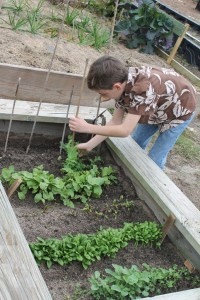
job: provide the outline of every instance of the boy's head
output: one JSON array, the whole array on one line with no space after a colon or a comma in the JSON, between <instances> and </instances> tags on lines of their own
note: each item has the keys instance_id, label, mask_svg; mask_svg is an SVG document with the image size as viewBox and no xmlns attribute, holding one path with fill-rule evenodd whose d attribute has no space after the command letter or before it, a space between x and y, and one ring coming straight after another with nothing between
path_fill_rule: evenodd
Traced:
<instances>
[{"instance_id":1,"label":"boy's head","mask_svg":"<svg viewBox=\"0 0 200 300\"><path fill-rule=\"evenodd\" d=\"M122 62L115 58L110 56L102 56L94 62L91 66L88 74L87 79L88 88L94 90L98 91L99 90L111 90L116 83L124 83L128 78L128 71L126 67L124 66Z\"/></svg>"}]
</instances>

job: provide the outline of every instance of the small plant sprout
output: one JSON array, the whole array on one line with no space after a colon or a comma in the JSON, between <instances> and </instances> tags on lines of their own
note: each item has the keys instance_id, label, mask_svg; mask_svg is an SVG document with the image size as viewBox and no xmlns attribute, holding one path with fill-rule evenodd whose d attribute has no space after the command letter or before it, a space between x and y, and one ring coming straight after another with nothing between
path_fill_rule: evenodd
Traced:
<instances>
[{"instance_id":1,"label":"small plant sprout","mask_svg":"<svg viewBox=\"0 0 200 300\"><path fill-rule=\"evenodd\" d=\"M2 20L6 23L15 31L20 29L24 27L23 26L27 23L27 19L23 17L19 16L14 13L8 11L8 20Z\"/></svg>"},{"instance_id":2,"label":"small plant sprout","mask_svg":"<svg viewBox=\"0 0 200 300\"><path fill-rule=\"evenodd\" d=\"M22 12L26 9L28 4L27 0L9 0L7 5L4 6L4 5L0 8L3 9L7 9L5 10L10 11L14 13L14 14L18 14Z\"/></svg>"}]
</instances>

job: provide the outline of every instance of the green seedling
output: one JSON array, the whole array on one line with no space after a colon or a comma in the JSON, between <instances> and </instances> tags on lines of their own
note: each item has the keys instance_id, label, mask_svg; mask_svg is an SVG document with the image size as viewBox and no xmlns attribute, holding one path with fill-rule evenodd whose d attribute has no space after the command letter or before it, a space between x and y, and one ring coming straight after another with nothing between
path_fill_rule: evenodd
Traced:
<instances>
[{"instance_id":1,"label":"green seedling","mask_svg":"<svg viewBox=\"0 0 200 300\"><path fill-rule=\"evenodd\" d=\"M177 283L181 283L182 279L184 281L187 273L187 278L188 282L193 283L194 279L198 278L198 283L200 283L200 279L197 275L189 274L189 271L185 268L180 268L175 265L168 269L160 268L155 268L148 265L144 263L141 271L135 264L130 269L114 264L112 265L115 270L107 269L105 271L108 276L101 276L100 272L96 271L92 277L89 280L91 284L91 293L94 299L113 299L117 300L128 299L139 299L154 295L158 295L162 293L167 293L176 286Z\"/></svg>"},{"instance_id":2,"label":"green seedling","mask_svg":"<svg viewBox=\"0 0 200 300\"><path fill-rule=\"evenodd\" d=\"M79 11L75 9L70 10L72 9L69 8L69 5L66 9L66 13L65 24L72 26L73 26L75 21L79 16Z\"/></svg>"},{"instance_id":3,"label":"green seedling","mask_svg":"<svg viewBox=\"0 0 200 300\"><path fill-rule=\"evenodd\" d=\"M16 14L17 12L17 14L23 12L27 7L27 1L25 0L10 0L9 2L8 0L8 5L3 6L0 8L5 9L8 11L10 11Z\"/></svg>"},{"instance_id":4,"label":"green seedling","mask_svg":"<svg viewBox=\"0 0 200 300\"><path fill-rule=\"evenodd\" d=\"M8 10L8 20L2 20L6 23L15 31L20 29L27 23L27 19L23 17L21 17L12 12L9 12Z\"/></svg>"},{"instance_id":5,"label":"green seedling","mask_svg":"<svg viewBox=\"0 0 200 300\"><path fill-rule=\"evenodd\" d=\"M40 17L42 16L39 16L37 11L32 11L28 12L27 10L27 22L29 25L29 27L28 32L29 30L32 34L36 34L38 31L39 30L47 24L47 21L42 18Z\"/></svg>"},{"instance_id":6,"label":"green seedling","mask_svg":"<svg viewBox=\"0 0 200 300\"><path fill-rule=\"evenodd\" d=\"M134 241L136 246L139 244L146 245L150 244L159 247L162 234L161 227L154 222L145 222L143 223L125 223L123 227L118 229L114 228L102 229L95 234L80 234L74 235L70 234L64 237L60 240L56 239L50 239L46 240L38 237L37 242L30 244L31 250L37 262L39 263L43 261L47 263L47 267L51 267L53 263L57 263L63 266L74 261L80 261L84 269L87 269L94 261L99 260L104 256L115 257L117 252L121 249L127 246L129 241Z\"/></svg>"}]
</instances>

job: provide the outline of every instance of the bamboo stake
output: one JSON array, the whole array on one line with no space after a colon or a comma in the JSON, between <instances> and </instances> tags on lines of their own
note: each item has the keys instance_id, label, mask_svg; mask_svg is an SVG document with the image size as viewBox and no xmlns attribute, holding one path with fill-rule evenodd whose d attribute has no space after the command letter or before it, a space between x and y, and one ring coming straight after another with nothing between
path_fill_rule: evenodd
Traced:
<instances>
[{"instance_id":1,"label":"bamboo stake","mask_svg":"<svg viewBox=\"0 0 200 300\"><path fill-rule=\"evenodd\" d=\"M65 134L67 122L68 117L69 113L70 105L71 107L73 93L74 87L74 86L73 84L70 96L70 98L66 114L66 115L63 131L62 138L60 148L60 155L61 157L63 143L64 141Z\"/></svg>"},{"instance_id":2,"label":"bamboo stake","mask_svg":"<svg viewBox=\"0 0 200 300\"><path fill-rule=\"evenodd\" d=\"M4 149L4 152L6 152L7 148L8 141L9 137L12 124L13 116L16 102L18 94L19 87L21 79L19 76L18 80L17 87L16 85L15 97L13 104L12 112L11 115L9 123L7 135Z\"/></svg>"},{"instance_id":3,"label":"bamboo stake","mask_svg":"<svg viewBox=\"0 0 200 300\"><path fill-rule=\"evenodd\" d=\"M78 117L80 105L82 98L83 90L86 76L86 72L89 60L90 59L86 59L84 72L81 86L79 98L78 104L77 106L76 117Z\"/></svg>"},{"instance_id":4,"label":"bamboo stake","mask_svg":"<svg viewBox=\"0 0 200 300\"><path fill-rule=\"evenodd\" d=\"M53 53L48 70L46 78L44 83L42 96L40 98L39 104L36 115L35 116L33 125L31 133L29 140L29 142L28 146L26 150L26 153L30 152L29 151L32 139L36 124L39 113L44 96L45 92L46 92L46 88L49 78L50 73L52 66L56 51L60 37L61 34L63 30L64 22L66 17L67 11L67 7L69 4L69 0L68 0L66 5L66 9L64 14L57 38Z\"/></svg>"},{"instance_id":5,"label":"bamboo stake","mask_svg":"<svg viewBox=\"0 0 200 300\"><path fill-rule=\"evenodd\" d=\"M116 0L114 14L113 21L112 25L110 38L108 51L108 55L110 54L111 46L112 46L113 36L114 30L116 19L117 12L119 1L120 0Z\"/></svg>"},{"instance_id":6,"label":"bamboo stake","mask_svg":"<svg viewBox=\"0 0 200 300\"><path fill-rule=\"evenodd\" d=\"M99 115L100 108L101 100L101 96L99 96L98 100L98 104L96 117L95 119L96 121Z\"/></svg>"},{"instance_id":7,"label":"bamboo stake","mask_svg":"<svg viewBox=\"0 0 200 300\"><path fill-rule=\"evenodd\" d=\"M113 39L114 28L115 26L117 12L119 1L120 0L116 0L114 14L112 25L110 38L108 51L107 53L109 56L111 48ZM99 97L99 100L97 110L97 114L96 119L98 118L99 114L100 107L101 103L101 97ZM93 134L91 138L94 136Z\"/></svg>"},{"instance_id":8,"label":"bamboo stake","mask_svg":"<svg viewBox=\"0 0 200 300\"><path fill-rule=\"evenodd\" d=\"M98 104L97 110L96 117L93 122L94 122L95 125L96 123L96 122L99 116L100 107L101 103L101 96L100 96L97 98ZM94 134L92 134L91 138L95 137L94 136Z\"/></svg>"},{"instance_id":9,"label":"bamboo stake","mask_svg":"<svg viewBox=\"0 0 200 300\"><path fill-rule=\"evenodd\" d=\"M83 90L86 76L86 72L89 60L90 59L86 59L84 71L82 82L80 92L79 98L77 106L76 115L74 116L78 117L80 105L82 98ZM74 143L75 133L75 132L73 132L72 140Z\"/></svg>"}]
</instances>

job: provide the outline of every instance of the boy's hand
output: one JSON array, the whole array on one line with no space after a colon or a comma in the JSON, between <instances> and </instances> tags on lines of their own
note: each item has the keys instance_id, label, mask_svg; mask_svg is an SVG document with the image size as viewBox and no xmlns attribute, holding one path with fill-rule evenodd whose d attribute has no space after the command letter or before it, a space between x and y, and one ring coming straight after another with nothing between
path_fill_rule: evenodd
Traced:
<instances>
[{"instance_id":1,"label":"boy's hand","mask_svg":"<svg viewBox=\"0 0 200 300\"><path fill-rule=\"evenodd\" d=\"M92 150L89 146L88 143L81 143L77 145L77 150L78 148L79 153L84 153L88 152Z\"/></svg>"},{"instance_id":2,"label":"boy's hand","mask_svg":"<svg viewBox=\"0 0 200 300\"><path fill-rule=\"evenodd\" d=\"M71 131L75 132L84 133L88 133L89 128L90 124L85 121L85 120L78 117L71 117L69 120L69 126Z\"/></svg>"},{"instance_id":3,"label":"boy's hand","mask_svg":"<svg viewBox=\"0 0 200 300\"><path fill-rule=\"evenodd\" d=\"M85 155L87 155L88 152L92 150L88 145L88 143L81 143L77 145L77 146L79 157L81 157Z\"/></svg>"}]
</instances>

